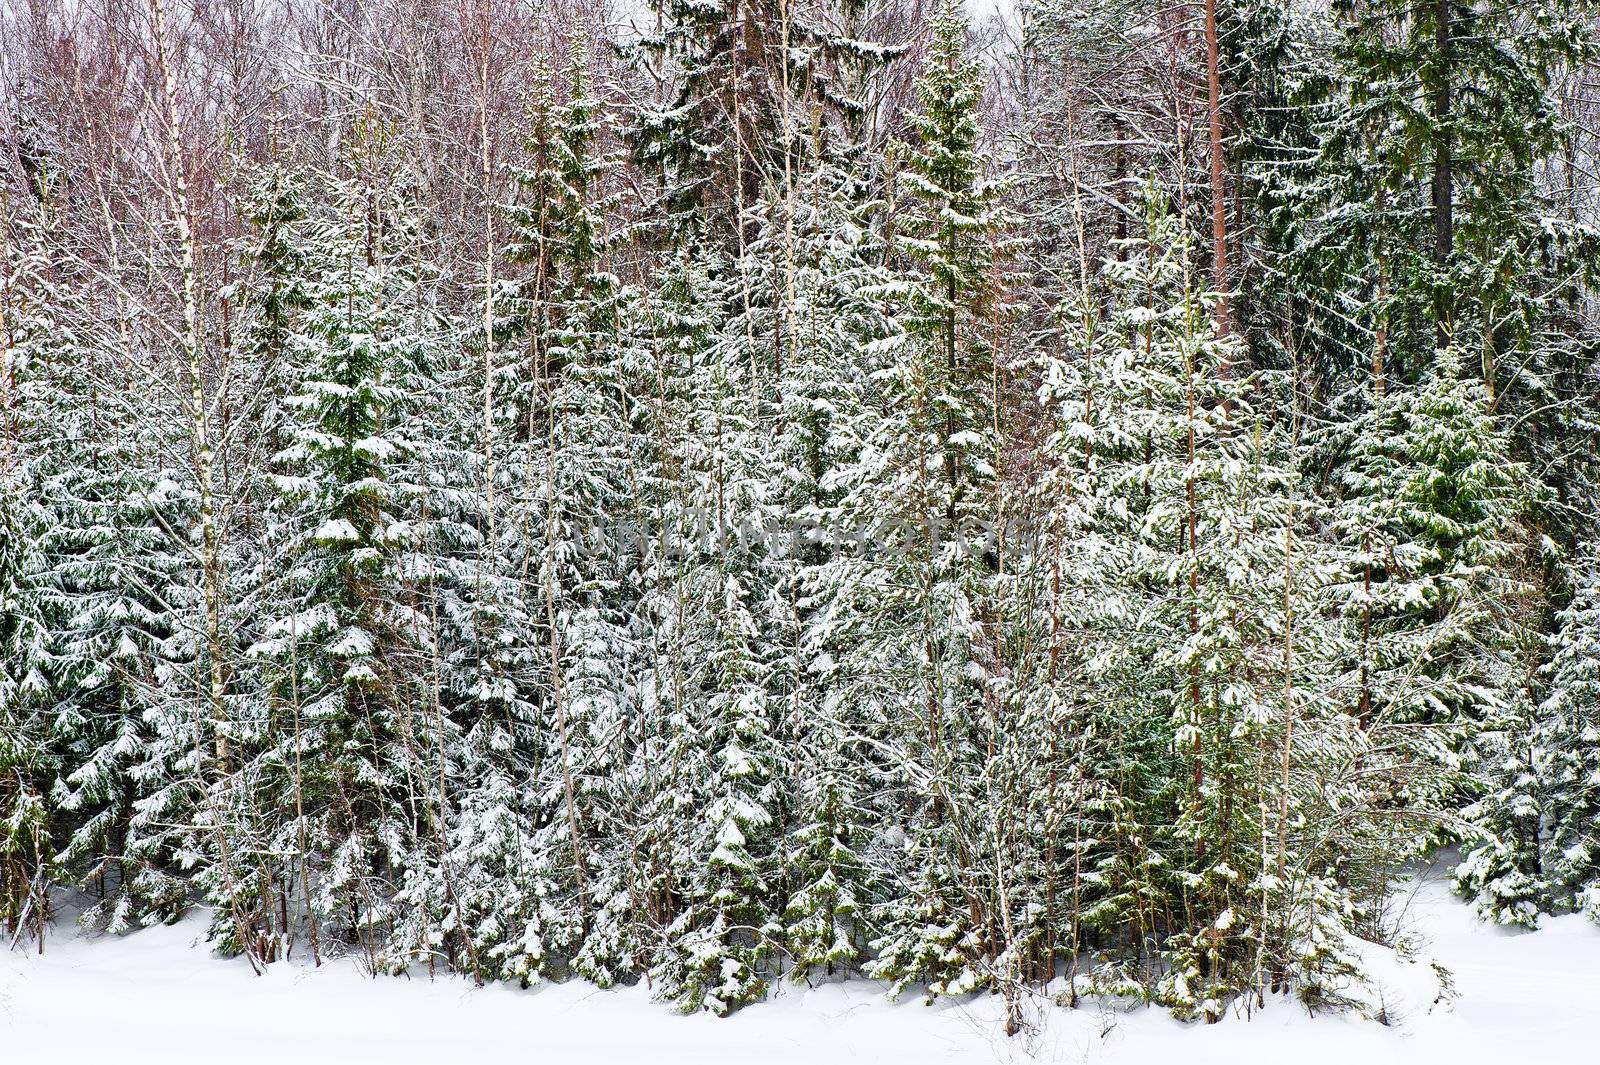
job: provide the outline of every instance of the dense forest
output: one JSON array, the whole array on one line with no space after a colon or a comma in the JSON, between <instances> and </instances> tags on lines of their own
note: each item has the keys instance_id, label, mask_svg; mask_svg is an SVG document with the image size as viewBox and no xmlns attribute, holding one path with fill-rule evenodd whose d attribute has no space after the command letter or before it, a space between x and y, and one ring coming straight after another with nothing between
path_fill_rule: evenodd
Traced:
<instances>
[{"instance_id":1,"label":"dense forest","mask_svg":"<svg viewBox=\"0 0 1600 1065\"><path fill-rule=\"evenodd\" d=\"M45 950L70 918L118 934L202 909L215 947L252 965L353 954L373 972L454 972L476 981L642 983L682 1010L735 1011L783 982L870 976L899 994L1126 995L1199 1019L1278 994L1337 1009L1363 981L1356 942L1391 936L1388 899L1408 860L1454 847L1457 885L1486 921L1533 926L1543 913L1600 912L1600 175L1599 14L1583 1L1022 0L997 15L941 0L421 0L37 0L0 14L0 924L12 948Z\"/></svg>"}]
</instances>

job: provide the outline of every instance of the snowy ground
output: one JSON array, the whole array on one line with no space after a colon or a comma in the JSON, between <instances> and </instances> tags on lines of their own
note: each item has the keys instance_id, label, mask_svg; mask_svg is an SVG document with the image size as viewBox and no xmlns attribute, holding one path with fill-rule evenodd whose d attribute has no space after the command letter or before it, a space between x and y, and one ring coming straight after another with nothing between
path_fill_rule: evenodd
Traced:
<instances>
[{"instance_id":1,"label":"snowy ground","mask_svg":"<svg viewBox=\"0 0 1600 1065\"><path fill-rule=\"evenodd\" d=\"M1231 1017L1216 1026L1181 1026L1156 1009L1044 1009L1033 1034L1009 1040L1000 1034L998 1002L988 998L924 1008L919 999L888 1005L877 987L863 983L794 991L727 1019L677 1016L638 988L603 993L576 983L524 992L505 987L475 989L461 979L367 979L348 961L313 969L290 962L255 978L243 962L219 960L194 944L204 925L196 921L93 942L62 931L42 957L0 950L0 1064L116 1060L122 1065L159 1062L381 1063L391 1065L513 1062L738 1065L749 1063L917 1063L1014 1061L1124 1063L1206 1062L1353 1065L1595 1062L1600 1038L1600 929L1577 916L1549 920L1537 933L1517 934L1481 927L1435 873L1421 878L1404 910L1403 924L1422 946L1415 961L1401 961L1385 950L1372 957L1392 1026L1346 1017L1310 1017L1290 1002L1274 1002L1248 1022ZM1429 957L1451 969L1458 997L1449 1005L1434 1004L1439 988Z\"/></svg>"}]
</instances>

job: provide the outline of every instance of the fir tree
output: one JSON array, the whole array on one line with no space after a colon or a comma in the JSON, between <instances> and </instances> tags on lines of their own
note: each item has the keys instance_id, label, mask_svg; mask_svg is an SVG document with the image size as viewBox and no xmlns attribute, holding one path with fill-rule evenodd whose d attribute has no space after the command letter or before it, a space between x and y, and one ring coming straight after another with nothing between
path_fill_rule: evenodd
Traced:
<instances>
[{"instance_id":1,"label":"fir tree","mask_svg":"<svg viewBox=\"0 0 1600 1065\"><path fill-rule=\"evenodd\" d=\"M37 549L52 516L37 501L37 446L44 429L41 382L49 380L53 328L50 320L48 262L32 217L12 217L9 211L1 218L4 258L0 262L0 334L6 338L0 354L0 924L17 940L28 930L43 944L53 872L47 791L55 771L50 744L51 671L45 561Z\"/></svg>"},{"instance_id":2,"label":"fir tree","mask_svg":"<svg viewBox=\"0 0 1600 1065\"><path fill-rule=\"evenodd\" d=\"M1515 698L1517 680L1510 655L1520 629L1515 602L1523 590L1515 575L1523 532L1519 523L1530 501L1527 474L1509 455L1509 441L1493 425L1483 384L1460 378L1459 362L1449 356L1415 388L1390 388L1377 396L1369 413L1352 422L1344 475L1347 497L1339 521L1351 554L1351 571L1343 583L1356 658L1352 683L1356 716L1375 748L1398 753L1389 800L1413 811L1420 827L1475 787L1476 759L1472 742L1478 727L1506 712L1505 701Z\"/></svg>"},{"instance_id":3,"label":"fir tree","mask_svg":"<svg viewBox=\"0 0 1600 1065\"><path fill-rule=\"evenodd\" d=\"M1547 908L1582 905L1590 916L1600 921L1600 645L1600 552L1589 544L1583 558L1572 566L1573 599L1559 616L1545 699L1537 709L1529 743L1532 765L1528 768L1537 780L1539 806L1542 886L1541 905Z\"/></svg>"},{"instance_id":4,"label":"fir tree","mask_svg":"<svg viewBox=\"0 0 1600 1065\"><path fill-rule=\"evenodd\" d=\"M355 127L348 171L331 178L335 211L313 234L310 254L320 277L309 293L292 426L278 458L292 536L287 540L281 602L286 608L255 653L272 656L284 672L279 693L293 702L298 724L294 753L302 775L296 783L298 831L319 874L309 903L326 929L339 929L376 961L380 929L390 920L389 883L406 862L415 826L392 802L406 776L398 747L412 729L406 677L394 675L398 652L413 638L398 558L412 542L411 491L392 477L415 445L407 432L402 407L422 368L424 341L406 301L416 277L405 256L416 222L386 153L382 124L364 120Z\"/></svg>"},{"instance_id":5,"label":"fir tree","mask_svg":"<svg viewBox=\"0 0 1600 1065\"><path fill-rule=\"evenodd\" d=\"M662 176L660 221L694 240L721 240L744 221L739 213L756 205L768 185L790 185L817 155L845 158L857 142L869 102L863 99L867 76L903 50L856 39L837 24L859 25L854 4L795 5L766 0L755 3L733 3L723 0L654 0L657 30L644 36L632 49L657 69L670 89L664 105L643 111L633 135L634 157Z\"/></svg>"},{"instance_id":6,"label":"fir tree","mask_svg":"<svg viewBox=\"0 0 1600 1065\"><path fill-rule=\"evenodd\" d=\"M913 982L927 985L930 995L968 992L984 981L982 911L964 877L973 843L965 820L981 808L975 797L977 752L983 749L984 599L994 564L993 545L987 542L996 473L994 358L984 329L993 304L992 246L1001 225L993 187L983 176L978 154L979 66L965 55L966 25L957 7L942 5L918 90L921 108L912 125L919 138L900 174L913 203L899 243L917 270L906 279L911 329L881 379L889 410L862 459L874 464L850 503L882 555L871 578L879 612L859 653L866 655L889 685L906 813L907 848L894 860L899 880L873 919L882 928L870 974L892 981L896 992Z\"/></svg>"}]
</instances>

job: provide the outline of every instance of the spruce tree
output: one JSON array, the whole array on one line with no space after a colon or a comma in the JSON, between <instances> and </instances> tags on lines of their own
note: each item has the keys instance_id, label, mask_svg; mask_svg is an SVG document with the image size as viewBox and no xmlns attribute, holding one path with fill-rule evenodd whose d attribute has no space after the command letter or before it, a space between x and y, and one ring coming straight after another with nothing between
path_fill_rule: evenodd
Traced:
<instances>
[{"instance_id":1,"label":"spruce tree","mask_svg":"<svg viewBox=\"0 0 1600 1065\"><path fill-rule=\"evenodd\" d=\"M898 243L908 262L908 336L894 339L894 356L880 378L888 409L863 458L872 465L850 503L879 553L871 578L878 611L859 650L888 685L903 807L905 850L892 860L897 876L872 920L881 928L869 974L891 981L896 993L910 984L926 984L930 995L964 993L985 981L984 910L966 879L980 805L975 794L984 720L984 599L995 562L988 538L995 481L994 354L986 338L996 292L990 266L1002 219L978 153L979 65L966 55L966 24L958 7L941 5L918 89L920 108L911 125L917 137L899 174L909 202Z\"/></svg>"},{"instance_id":2,"label":"spruce tree","mask_svg":"<svg viewBox=\"0 0 1600 1065\"><path fill-rule=\"evenodd\" d=\"M48 381L53 346L48 259L34 218L6 211L1 217L0 332L6 338L0 352L0 925L17 941L30 932L43 948L53 874L48 791L55 769L50 742L51 671L45 561L38 549L52 516L38 501L39 446L46 427L43 384Z\"/></svg>"},{"instance_id":3,"label":"spruce tree","mask_svg":"<svg viewBox=\"0 0 1600 1065\"><path fill-rule=\"evenodd\" d=\"M285 448L277 456L287 532L278 602L283 608L255 652L277 664L279 697L292 704L296 721L293 755L299 771L295 786L295 831L317 873L308 903L329 936L340 932L377 964L381 932L392 917L389 894L411 851L416 827L405 812L405 743L416 737L410 678L396 672L403 650L414 638L399 557L413 543L412 490L394 477L413 448L403 407L419 382L426 341L416 312L406 304L418 279L407 257L417 222L381 122L365 118L355 124L345 170L329 177L334 212L315 227L307 253L317 270L296 361L299 376Z\"/></svg>"},{"instance_id":4,"label":"spruce tree","mask_svg":"<svg viewBox=\"0 0 1600 1065\"><path fill-rule=\"evenodd\" d=\"M766 187L790 185L818 156L844 159L858 143L869 101L864 98L869 75L903 50L857 39L849 30L861 23L853 3L796 4L771 0L757 2L652 0L657 28L629 48L656 69L668 87L668 98L641 113L632 137L635 159L662 177L658 217L681 238L724 241L744 223L741 212L756 207Z\"/></svg>"},{"instance_id":5,"label":"spruce tree","mask_svg":"<svg viewBox=\"0 0 1600 1065\"><path fill-rule=\"evenodd\" d=\"M1414 817L1416 845L1427 839L1434 819L1451 811L1498 775L1518 776L1513 748L1494 754L1490 748L1521 743L1511 706L1519 696L1513 651L1522 631L1516 601L1525 592L1516 575L1530 493L1527 474L1509 455L1509 441L1493 424L1485 385L1462 377L1459 360L1447 353L1416 387L1390 387L1374 398L1370 411L1349 424L1343 477L1346 496L1338 520L1351 561L1342 585L1354 659L1350 683L1356 717L1374 750L1394 760L1387 797ZM1474 744L1480 729L1486 729L1484 750ZM1506 822L1497 831L1526 831ZM1473 877L1494 875L1481 867Z\"/></svg>"},{"instance_id":6,"label":"spruce tree","mask_svg":"<svg viewBox=\"0 0 1600 1065\"><path fill-rule=\"evenodd\" d=\"M1600 560L1600 551L1591 543L1571 567L1572 601L1558 616L1545 697L1537 709L1529 742L1532 763L1529 770L1537 781L1538 810L1544 822L1539 826L1543 907L1581 907L1592 917L1600 921Z\"/></svg>"},{"instance_id":7,"label":"spruce tree","mask_svg":"<svg viewBox=\"0 0 1600 1065\"><path fill-rule=\"evenodd\" d=\"M771 547L771 459L756 410L744 331L728 330L733 335L714 338L685 369L701 404L690 412L681 439L684 484L671 534L683 538L672 543L671 612L664 635L670 640L672 722L686 734L669 741L677 840L671 845L681 907L668 931L672 941L657 969L668 993L685 1009L726 1013L764 996L780 926L773 910L773 858L784 775L773 740L776 681L771 645L776 609ZM690 296L699 301L720 288L729 307L734 291L730 271Z\"/></svg>"},{"instance_id":8,"label":"spruce tree","mask_svg":"<svg viewBox=\"0 0 1600 1065\"><path fill-rule=\"evenodd\" d=\"M786 331L780 322L778 342L790 344L780 388L779 452L786 573L778 589L788 604L783 634L788 682L779 734L792 755L794 808L782 859L790 893L784 909L784 942L794 980L849 974L861 958L869 933L868 904L874 889L868 863L870 790L860 776L882 772L882 765L856 738L881 719L845 660L864 613L851 581L860 560L844 558L855 550L847 500L862 448L875 430L877 391L871 379L885 345L899 328L884 304L895 283L879 263L880 243L868 227L877 202L866 197L864 183L835 166L819 165L805 177L798 194L799 212L790 236L799 268L793 286L794 315ZM752 250L780 251L786 213L774 205ZM790 299L776 270L773 298Z\"/></svg>"}]
</instances>

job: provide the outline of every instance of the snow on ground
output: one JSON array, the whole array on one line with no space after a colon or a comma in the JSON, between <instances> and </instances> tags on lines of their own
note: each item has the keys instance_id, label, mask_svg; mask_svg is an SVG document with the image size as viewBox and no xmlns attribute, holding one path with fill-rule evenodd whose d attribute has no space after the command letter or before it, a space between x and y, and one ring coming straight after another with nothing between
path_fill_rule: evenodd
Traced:
<instances>
[{"instance_id":1,"label":"snow on ground","mask_svg":"<svg viewBox=\"0 0 1600 1065\"><path fill-rule=\"evenodd\" d=\"M886 1004L880 987L863 982L801 990L785 987L776 998L728 1019L677 1016L639 987L605 992L577 983L520 991L503 985L476 989L460 978L369 979L348 959L316 969L291 961L255 978L243 961L218 959L196 944L205 924L198 918L120 938L83 938L61 929L42 956L0 950L0 1065L114 1060L123 1065L200 1062L440 1065L495 1063L707 1065L867 1062L877 1065L1040 1061L1138 1065L1178 1061L1286 1065L1406 1065L1594 1062L1600 1037L1600 928L1577 916L1551 919L1535 933L1514 933L1480 926L1436 870L1420 877L1400 903L1402 925L1420 947L1411 961L1377 949L1369 953L1391 1026L1342 1015L1312 1018L1292 1002L1274 1001L1247 1022L1231 1017L1214 1026L1179 1024L1157 1009L1047 1008L1036 1014L1034 1033L1007 1040L1001 1033L1000 1004L990 996L926 1007L916 998ZM1430 957L1452 972L1457 999L1438 1005L1439 985Z\"/></svg>"}]
</instances>

